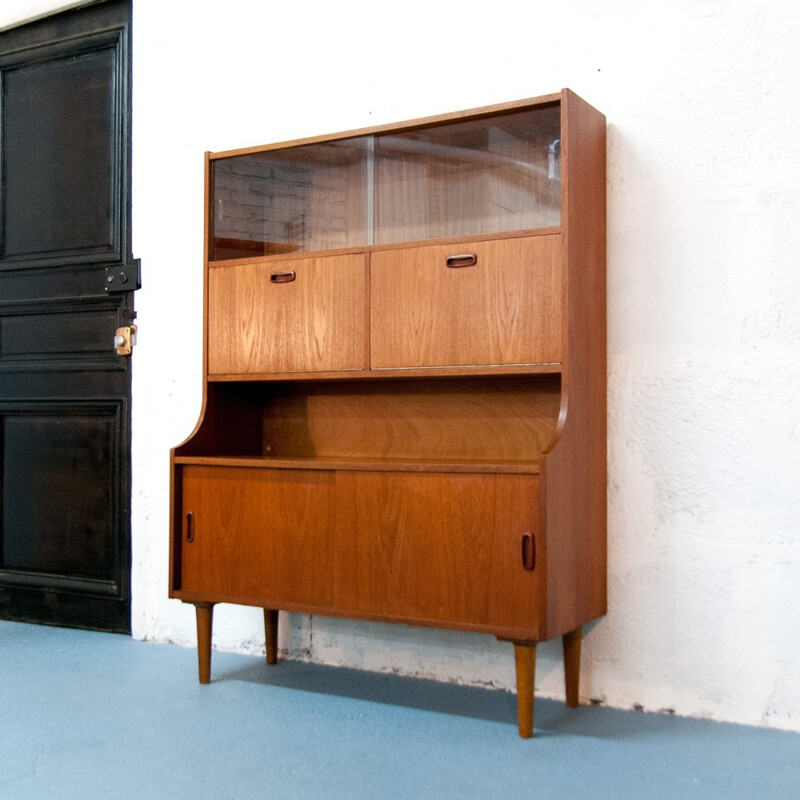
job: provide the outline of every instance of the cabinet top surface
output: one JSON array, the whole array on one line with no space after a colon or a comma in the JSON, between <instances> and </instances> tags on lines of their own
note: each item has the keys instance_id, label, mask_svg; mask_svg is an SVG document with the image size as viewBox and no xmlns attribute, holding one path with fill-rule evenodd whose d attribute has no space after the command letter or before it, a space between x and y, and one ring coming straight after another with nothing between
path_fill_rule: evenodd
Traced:
<instances>
[{"instance_id":1,"label":"cabinet top surface","mask_svg":"<svg viewBox=\"0 0 800 800\"><path fill-rule=\"evenodd\" d=\"M558 105L569 90L565 89L560 92L537 97L524 99L426 117L344 131L335 132L297 139L206 153L210 160L222 159L277 149L282 149L320 142L397 132L407 131L465 120Z\"/></svg>"}]
</instances>

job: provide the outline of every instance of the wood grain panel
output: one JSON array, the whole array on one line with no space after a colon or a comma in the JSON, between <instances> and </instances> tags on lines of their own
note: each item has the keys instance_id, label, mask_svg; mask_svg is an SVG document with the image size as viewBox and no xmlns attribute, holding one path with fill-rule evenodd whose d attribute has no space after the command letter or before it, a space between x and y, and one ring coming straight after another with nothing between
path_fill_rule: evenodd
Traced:
<instances>
[{"instance_id":1,"label":"wood grain panel","mask_svg":"<svg viewBox=\"0 0 800 800\"><path fill-rule=\"evenodd\" d=\"M560 235L461 243L456 250L449 244L374 252L371 257L371 363L372 369L511 364L554 363L561 362L560 271ZM462 253L476 254L477 264L453 269L446 266L447 257Z\"/></svg>"},{"instance_id":2,"label":"wood grain panel","mask_svg":"<svg viewBox=\"0 0 800 800\"><path fill-rule=\"evenodd\" d=\"M222 597L257 604L268 603L277 608L282 603L300 602L320 606L330 605L333 595L333 473L320 471L266 470L188 466L183 469L181 590L213 599ZM187 514L192 514L193 541L187 541Z\"/></svg>"},{"instance_id":3,"label":"wood grain panel","mask_svg":"<svg viewBox=\"0 0 800 800\"><path fill-rule=\"evenodd\" d=\"M175 466L188 465L223 467L242 467L255 469L334 470L377 472L445 473L472 474L516 474L527 475L538 474L539 468L537 463L491 460L461 461L442 459L367 459L360 457L340 457L330 458L308 457L225 457L181 456L174 459Z\"/></svg>"},{"instance_id":4,"label":"wood grain panel","mask_svg":"<svg viewBox=\"0 0 800 800\"><path fill-rule=\"evenodd\" d=\"M336 607L354 614L366 612L398 619L486 626L487 630L511 628L528 630L532 639L538 635L540 570L526 571L521 564L521 536L526 531L537 531L537 480L535 476L479 476L344 473L337 473L337 532Z\"/></svg>"},{"instance_id":5,"label":"wood grain panel","mask_svg":"<svg viewBox=\"0 0 800 800\"><path fill-rule=\"evenodd\" d=\"M366 257L362 254L346 255L294 260L284 265L280 260L252 261L229 267L210 268L208 276L208 373L230 374L351 370L365 369L366 333ZM272 283L271 276L292 271L296 277L290 282Z\"/></svg>"},{"instance_id":6,"label":"wood grain panel","mask_svg":"<svg viewBox=\"0 0 800 800\"><path fill-rule=\"evenodd\" d=\"M265 456L282 457L393 459L430 459L476 462L494 461L535 464L554 436L560 403L559 376L440 381L351 382L274 387L271 399L265 403L264 430Z\"/></svg>"}]
</instances>

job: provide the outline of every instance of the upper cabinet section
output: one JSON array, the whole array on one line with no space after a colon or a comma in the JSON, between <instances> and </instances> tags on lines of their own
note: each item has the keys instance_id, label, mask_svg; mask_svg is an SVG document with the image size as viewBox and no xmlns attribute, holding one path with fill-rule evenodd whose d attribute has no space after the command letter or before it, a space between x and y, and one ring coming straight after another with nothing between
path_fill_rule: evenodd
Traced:
<instances>
[{"instance_id":1,"label":"upper cabinet section","mask_svg":"<svg viewBox=\"0 0 800 800\"><path fill-rule=\"evenodd\" d=\"M398 243L555 227L561 223L561 103L552 98L531 105L464 118L429 120L403 127L306 143L212 155L209 212L209 261Z\"/></svg>"}]
</instances>

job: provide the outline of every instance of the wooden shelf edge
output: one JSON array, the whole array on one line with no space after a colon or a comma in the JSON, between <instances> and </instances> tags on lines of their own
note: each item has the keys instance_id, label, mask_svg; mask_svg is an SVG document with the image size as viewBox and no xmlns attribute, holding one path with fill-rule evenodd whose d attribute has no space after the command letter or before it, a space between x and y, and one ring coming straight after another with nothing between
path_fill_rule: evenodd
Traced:
<instances>
[{"instance_id":1,"label":"wooden shelf edge","mask_svg":"<svg viewBox=\"0 0 800 800\"><path fill-rule=\"evenodd\" d=\"M251 382L269 382L345 380L396 379L443 377L474 377L541 375L561 375L563 365L560 361L550 363L437 367L395 367L343 370L324 372L208 374L207 379L209 383Z\"/></svg>"},{"instance_id":2,"label":"wooden shelf edge","mask_svg":"<svg viewBox=\"0 0 800 800\"><path fill-rule=\"evenodd\" d=\"M248 456L244 457L228 456L176 456L173 462L177 465L293 470L392 472L482 474L524 474L535 475L539 474L539 463L481 462L472 463L464 461L455 462L431 460L382 460L359 458L293 458Z\"/></svg>"},{"instance_id":3,"label":"wooden shelf edge","mask_svg":"<svg viewBox=\"0 0 800 800\"><path fill-rule=\"evenodd\" d=\"M284 246L274 243L249 241L245 247L252 248L253 254L232 258L208 260L209 269L236 267L241 264L283 262L288 260L321 258L338 255L349 255L432 245L453 245L464 243L539 236L558 236L562 231L561 226L544 226L539 228L518 229L514 230L464 236L438 237L420 240L407 240L367 245L368 244L313 250L296 250L283 253L274 252L267 254L257 251L267 245L273 248Z\"/></svg>"},{"instance_id":4,"label":"wooden shelf edge","mask_svg":"<svg viewBox=\"0 0 800 800\"><path fill-rule=\"evenodd\" d=\"M391 132L401 132L438 125L444 123L466 120L524 110L538 106L551 106L562 102L566 89L561 92L506 102L498 104L408 120L403 122L377 125L322 135L301 138L256 146L244 147L215 152L210 152L206 155L210 161L234 156L247 155L298 146Z\"/></svg>"}]
</instances>

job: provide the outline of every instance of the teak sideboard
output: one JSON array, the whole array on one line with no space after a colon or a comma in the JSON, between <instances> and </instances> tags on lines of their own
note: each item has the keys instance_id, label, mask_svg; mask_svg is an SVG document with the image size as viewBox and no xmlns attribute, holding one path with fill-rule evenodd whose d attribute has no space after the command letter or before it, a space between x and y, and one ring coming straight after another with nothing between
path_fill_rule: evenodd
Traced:
<instances>
[{"instance_id":1,"label":"teak sideboard","mask_svg":"<svg viewBox=\"0 0 800 800\"><path fill-rule=\"evenodd\" d=\"M578 705L581 627L606 611L606 435L605 118L570 90L544 97L369 129L219 153L206 156L204 403L194 434L171 452L172 509L170 596L196 605L200 683L210 681L212 610L220 602L264 607L268 664L276 662L278 610L448 628L493 635L515 646L519 734L532 735L536 643L563 636L567 704Z\"/></svg>"}]
</instances>

